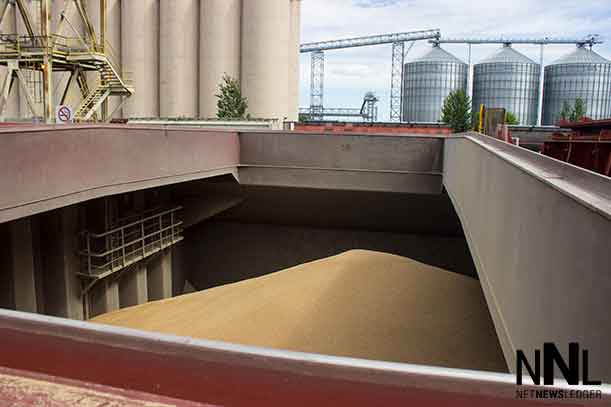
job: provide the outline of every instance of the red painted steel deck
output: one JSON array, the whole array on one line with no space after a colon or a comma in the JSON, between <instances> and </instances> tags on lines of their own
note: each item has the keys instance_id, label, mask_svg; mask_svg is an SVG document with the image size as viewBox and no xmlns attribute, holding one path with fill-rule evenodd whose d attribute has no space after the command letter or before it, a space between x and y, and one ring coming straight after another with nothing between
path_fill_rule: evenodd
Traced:
<instances>
[{"instance_id":1,"label":"red painted steel deck","mask_svg":"<svg viewBox=\"0 0 611 407\"><path fill-rule=\"evenodd\" d=\"M231 406L416 406L496 407L556 405L515 399L514 376L323 356L280 351L168 336L9 311L0 311L0 366L26 371L30 374L55 376L59 385L68 385L76 380L106 387L93 387L109 397L126 395L133 398L135 403L160 397L160 402L173 398L212 405ZM611 390L606 389L605 399L587 405L611 405ZM0 404L14 400L16 392L0 393ZM54 383L56 379L47 378L43 381ZM563 406L580 404L563 402ZM179 406L194 405L180 402Z\"/></svg>"},{"instance_id":2,"label":"red painted steel deck","mask_svg":"<svg viewBox=\"0 0 611 407\"><path fill-rule=\"evenodd\" d=\"M560 127L567 128L573 131L568 135L557 133L551 139L546 141L543 146L542 152L546 155L554 158L601 174L607 176L611 176L611 119L603 120L585 120L577 122L562 122Z\"/></svg>"},{"instance_id":3,"label":"red painted steel deck","mask_svg":"<svg viewBox=\"0 0 611 407\"><path fill-rule=\"evenodd\" d=\"M0 406L18 406L22 407L31 406L58 407L154 407L190 407L211 406L211 405L164 397L148 393L139 392L60 378L56 377L0 367Z\"/></svg>"}]
</instances>

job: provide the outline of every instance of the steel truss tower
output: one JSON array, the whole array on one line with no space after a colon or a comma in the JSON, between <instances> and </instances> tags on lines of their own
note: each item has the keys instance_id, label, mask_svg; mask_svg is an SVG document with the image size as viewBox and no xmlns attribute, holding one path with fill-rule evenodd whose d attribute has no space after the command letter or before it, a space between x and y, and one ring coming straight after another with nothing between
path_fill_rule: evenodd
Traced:
<instances>
[{"instance_id":1,"label":"steel truss tower","mask_svg":"<svg viewBox=\"0 0 611 407\"><path fill-rule=\"evenodd\" d=\"M414 45L414 41L412 41L407 49L404 42L397 42L392 44L392 57L391 80L390 105L390 122L398 122L402 120L403 82L403 70L406 57Z\"/></svg>"},{"instance_id":2,"label":"steel truss tower","mask_svg":"<svg viewBox=\"0 0 611 407\"><path fill-rule=\"evenodd\" d=\"M435 29L360 37L303 44L299 47L301 53L311 52L310 104L311 118L321 121L324 108L323 100L324 96L324 51L349 48L385 44L393 44L393 61L391 77L391 120L399 121L401 117L401 104L402 72L405 55L405 42L413 42L417 40L440 39L440 31Z\"/></svg>"},{"instance_id":3,"label":"steel truss tower","mask_svg":"<svg viewBox=\"0 0 611 407\"><path fill-rule=\"evenodd\" d=\"M17 82L33 116L42 118L46 123L54 122L54 112L56 105L64 104L70 89L77 85L82 95L82 102L75 108L74 119L78 121L90 120L101 110L101 119L108 117L105 107L108 96L121 96L125 99L134 93L134 89L122 77L120 67L114 65L107 50L105 37L106 23L106 0L100 0L100 34L99 39L89 18L84 0L66 0L56 32L51 33L51 0L40 0L40 27L35 26L29 5L25 0L0 0L0 24L7 13L8 7L16 7L16 16L22 18L27 34L3 33L0 37L0 65L8 67L8 72L4 80L0 85L0 118L4 118L4 110L12 88ZM42 72L42 110L35 102L35 98L27 82L25 72ZM66 72L70 74L65 89L54 89L52 75L56 72ZM77 31L74 24L67 18L69 7L73 7L84 28L84 34ZM98 79L93 88L89 89L85 72L98 72ZM74 34L69 37L62 34L62 29L67 25Z\"/></svg>"},{"instance_id":4,"label":"steel truss tower","mask_svg":"<svg viewBox=\"0 0 611 407\"><path fill-rule=\"evenodd\" d=\"M415 42L419 40L428 40L433 43L460 43L469 45L469 56L471 52L471 45L480 44L510 43L515 44L540 44L542 50L544 45L557 44L579 44L592 46L603 42L599 36L594 34L581 38L514 38L510 37L484 38L442 38L439 29L433 29L359 37L301 44L300 53L311 53L310 109L312 118L322 119L324 88L324 51L384 44L392 44L392 59L390 105L390 121L398 121L402 120L402 95L403 69L406 57ZM410 46L406 50L405 42L410 42Z\"/></svg>"},{"instance_id":5,"label":"steel truss tower","mask_svg":"<svg viewBox=\"0 0 611 407\"><path fill-rule=\"evenodd\" d=\"M310 109L311 117L315 120L322 120L323 116L322 115L324 107L324 103L323 99L324 95L324 51L316 51L311 53L311 78L310 83L311 87L310 92Z\"/></svg>"}]
</instances>

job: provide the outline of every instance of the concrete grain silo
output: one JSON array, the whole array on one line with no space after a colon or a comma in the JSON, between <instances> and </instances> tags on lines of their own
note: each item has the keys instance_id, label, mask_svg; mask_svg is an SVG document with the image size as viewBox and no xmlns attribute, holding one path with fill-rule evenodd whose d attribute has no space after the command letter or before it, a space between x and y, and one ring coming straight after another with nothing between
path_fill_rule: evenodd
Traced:
<instances>
[{"instance_id":1,"label":"concrete grain silo","mask_svg":"<svg viewBox=\"0 0 611 407\"><path fill-rule=\"evenodd\" d=\"M275 0L257 1L245 0L242 6L242 45L241 82L243 95L248 98L248 110L253 117L259 118L283 120L288 117L289 107L289 92L288 87L289 79L290 5L290 0Z\"/></svg>"},{"instance_id":2,"label":"concrete grain silo","mask_svg":"<svg viewBox=\"0 0 611 407\"><path fill-rule=\"evenodd\" d=\"M573 107L577 98L582 99L586 107L586 116L593 119L602 119L611 117L611 62L607 60L595 52L580 45L571 53L549 65L545 67L543 125L556 125L560 119L560 114L565 103Z\"/></svg>"},{"instance_id":3,"label":"concrete grain silo","mask_svg":"<svg viewBox=\"0 0 611 407\"><path fill-rule=\"evenodd\" d=\"M105 50L106 54L110 56L111 63L120 70L122 65L121 54L121 0L106 0L106 21ZM98 41L100 41L101 30L100 23L100 0L88 0L87 5L89 16L94 29L98 37ZM116 108L121 104L121 97L110 97L108 100L108 114L115 112ZM115 117L121 117L121 108L112 116ZM94 74L96 78L100 75Z\"/></svg>"},{"instance_id":4,"label":"concrete grain silo","mask_svg":"<svg viewBox=\"0 0 611 407\"><path fill-rule=\"evenodd\" d=\"M4 109L3 116L5 120L15 119L20 117L19 85L18 81L14 81L13 85ZM0 32L7 33L16 33L16 6L9 6L0 26ZM6 68L0 66L0 81L3 81L8 72Z\"/></svg>"},{"instance_id":5,"label":"concrete grain silo","mask_svg":"<svg viewBox=\"0 0 611 407\"><path fill-rule=\"evenodd\" d=\"M203 118L215 118L217 113L217 99L214 95L218 93L218 87L224 73L236 79L240 80L241 32L241 14L242 0L200 0L200 19L199 92L199 116Z\"/></svg>"},{"instance_id":6,"label":"concrete grain silo","mask_svg":"<svg viewBox=\"0 0 611 407\"><path fill-rule=\"evenodd\" d=\"M122 42L121 50L122 54L123 69L131 80L136 90L134 96L128 99L123 108L124 117L159 117L159 0L125 0L121 2L122 8L121 20Z\"/></svg>"},{"instance_id":7,"label":"concrete grain silo","mask_svg":"<svg viewBox=\"0 0 611 407\"><path fill-rule=\"evenodd\" d=\"M489 108L504 108L509 112L515 114L521 125L536 125L537 119L540 76L540 66L508 45L504 45L499 51L483 60L474 66L473 99L473 111L478 112L481 104Z\"/></svg>"},{"instance_id":8,"label":"concrete grain silo","mask_svg":"<svg viewBox=\"0 0 611 407\"><path fill-rule=\"evenodd\" d=\"M218 88L225 73L238 80L249 105L248 112L252 118L284 120L297 120L299 92L300 0L106 0L105 52L112 64L136 91L123 105L120 95L107 98L108 111L115 118L157 118L161 117L216 118ZM67 38L75 44L76 48L94 44L90 33L72 1L51 0L51 32ZM42 72L24 70L26 84L33 96L37 115L42 113ZM27 119L32 117L24 96L14 87L6 114ZM96 37L95 42L100 44L102 34L100 0L88 0L84 5ZM54 85L52 105L57 106L61 101L70 76L70 72L53 72ZM25 36L26 31L21 18L17 18L12 3L3 25L3 32L17 32ZM28 7L36 33L40 33L40 0L23 0ZM76 110L83 100L81 89L73 83L64 101ZM87 71L86 76L90 93L97 86L100 76L99 72ZM64 11L67 18L60 26L60 17Z\"/></svg>"},{"instance_id":9,"label":"concrete grain silo","mask_svg":"<svg viewBox=\"0 0 611 407\"><path fill-rule=\"evenodd\" d=\"M199 0L194 0L160 1L160 54L159 79L160 117L179 117L194 118L198 117L198 72Z\"/></svg>"},{"instance_id":10,"label":"concrete grain silo","mask_svg":"<svg viewBox=\"0 0 611 407\"><path fill-rule=\"evenodd\" d=\"M287 116L289 121L298 121L299 92L299 86L300 60L299 56L300 38L300 30L301 0L291 0L290 40L289 57L289 82L288 86L289 94L289 102Z\"/></svg>"}]
</instances>

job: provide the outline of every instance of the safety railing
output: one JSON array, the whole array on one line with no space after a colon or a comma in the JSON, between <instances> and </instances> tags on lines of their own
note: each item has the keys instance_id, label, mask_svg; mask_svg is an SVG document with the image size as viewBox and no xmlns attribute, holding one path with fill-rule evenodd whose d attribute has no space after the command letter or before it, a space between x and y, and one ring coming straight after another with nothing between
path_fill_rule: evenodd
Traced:
<instances>
[{"instance_id":1,"label":"safety railing","mask_svg":"<svg viewBox=\"0 0 611 407\"><path fill-rule=\"evenodd\" d=\"M85 271L78 274L95 279L101 279L128 267L160 251L173 245L182 240L182 222L177 216L182 207L175 208L156 212L131 222L101 233L83 232L83 245L84 249L81 253L85 260Z\"/></svg>"}]
</instances>

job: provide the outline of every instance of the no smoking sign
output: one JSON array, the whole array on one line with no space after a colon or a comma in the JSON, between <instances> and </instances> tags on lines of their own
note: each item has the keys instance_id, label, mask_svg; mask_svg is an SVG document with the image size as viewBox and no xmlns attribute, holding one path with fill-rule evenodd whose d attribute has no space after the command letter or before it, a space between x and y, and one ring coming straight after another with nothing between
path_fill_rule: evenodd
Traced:
<instances>
[{"instance_id":1,"label":"no smoking sign","mask_svg":"<svg viewBox=\"0 0 611 407\"><path fill-rule=\"evenodd\" d=\"M71 107L66 105L59 105L56 109L56 123L59 124L72 123L73 119L73 112Z\"/></svg>"}]
</instances>

